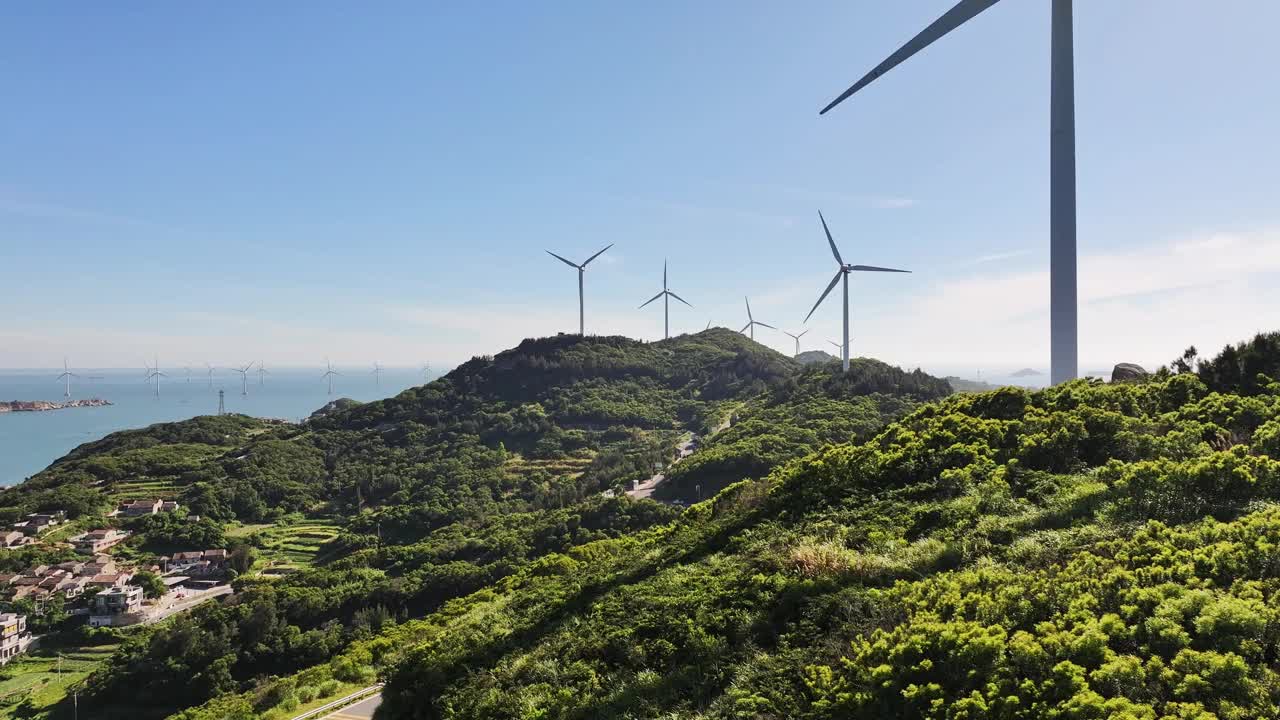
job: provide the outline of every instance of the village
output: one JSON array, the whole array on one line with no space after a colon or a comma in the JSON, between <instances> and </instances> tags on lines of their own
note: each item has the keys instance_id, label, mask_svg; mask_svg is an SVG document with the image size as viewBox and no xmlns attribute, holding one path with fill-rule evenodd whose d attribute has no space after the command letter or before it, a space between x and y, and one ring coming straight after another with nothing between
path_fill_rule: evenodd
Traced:
<instances>
[{"instance_id":1,"label":"village","mask_svg":"<svg viewBox=\"0 0 1280 720\"><path fill-rule=\"evenodd\" d=\"M81 623L92 628L130 626L156 622L211 599L231 593L227 548L195 548L139 559L135 550L128 560L111 552L133 535L129 530L100 526L53 540L59 528L69 529L65 512L30 513L0 534L0 551L38 545L43 549L60 550L72 558L60 562L34 565L19 572L0 574L0 598L9 609L26 608L30 611L0 613L0 666L28 650L40 639L30 629L33 619L56 611L69 625ZM169 500L151 499L123 502L108 516L124 520L166 513L182 513L179 503ZM187 520L199 521L198 516L187 516Z\"/></svg>"}]
</instances>

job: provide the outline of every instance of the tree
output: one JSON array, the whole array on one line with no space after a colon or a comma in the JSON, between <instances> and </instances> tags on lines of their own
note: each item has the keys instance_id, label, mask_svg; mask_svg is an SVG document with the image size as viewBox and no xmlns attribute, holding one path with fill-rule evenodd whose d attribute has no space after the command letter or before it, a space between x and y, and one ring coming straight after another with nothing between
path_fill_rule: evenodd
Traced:
<instances>
[{"instance_id":1,"label":"tree","mask_svg":"<svg viewBox=\"0 0 1280 720\"><path fill-rule=\"evenodd\" d=\"M143 570L133 576L132 582L143 589L145 597L151 599L159 598L166 593L167 587L164 582L159 576L152 572Z\"/></svg>"}]
</instances>

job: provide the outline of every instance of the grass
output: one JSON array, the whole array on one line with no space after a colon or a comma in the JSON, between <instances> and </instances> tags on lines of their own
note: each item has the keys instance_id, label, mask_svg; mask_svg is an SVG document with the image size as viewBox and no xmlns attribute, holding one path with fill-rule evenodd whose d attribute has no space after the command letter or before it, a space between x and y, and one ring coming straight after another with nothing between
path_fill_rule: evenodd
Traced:
<instances>
[{"instance_id":1,"label":"grass","mask_svg":"<svg viewBox=\"0 0 1280 720\"><path fill-rule=\"evenodd\" d=\"M261 526L247 526L242 535L253 534L260 538L259 559L254 571L276 574L304 569L324 561L321 547L339 534L339 526L330 520L305 520L293 524Z\"/></svg>"},{"instance_id":2,"label":"grass","mask_svg":"<svg viewBox=\"0 0 1280 720\"><path fill-rule=\"evenodd\" d=\"M112 654L117 645L63 647L34 650L11 661L3 670L4 679L0 681L0 720L17 717L14 713L21 705L23 718L47 718L50 710L66 697L67 688L85 678ZM58 655L62 656L60 673Z\"/></svg>"}]
</instances>

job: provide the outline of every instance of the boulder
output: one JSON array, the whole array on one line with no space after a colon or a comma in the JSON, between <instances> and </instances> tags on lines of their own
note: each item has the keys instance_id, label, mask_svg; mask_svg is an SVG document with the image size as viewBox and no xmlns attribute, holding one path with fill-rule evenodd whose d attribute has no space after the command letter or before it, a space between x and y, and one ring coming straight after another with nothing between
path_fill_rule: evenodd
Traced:
<instances>
[{"instance_id":1,"label":"boulder","mask_svg":"<svg viewBox=\"0 0 1280 720\"><path fill-rule=\"evenodd\" d=\"M1136 364L1130 363L1119 363L1112 369L1111 378L1111 382L1127 382L1140 381L1146 379L1149 375L1148 371Z\"/></svg>"}]
</instances>

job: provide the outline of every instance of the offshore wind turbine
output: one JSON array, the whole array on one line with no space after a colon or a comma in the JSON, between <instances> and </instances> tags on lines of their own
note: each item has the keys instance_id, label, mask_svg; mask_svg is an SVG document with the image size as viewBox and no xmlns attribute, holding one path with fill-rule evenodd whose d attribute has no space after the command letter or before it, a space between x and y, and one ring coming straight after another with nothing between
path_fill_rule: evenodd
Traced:
<instances>
[{"instance_id":1,"label":"offshore wind turbine","mask_svg":"<svg viewBox=\"0 0 1280 720\"><path fill-rule=\"evenodd\" d=\"M1073 24L1072 0L1051 0L1050 57L1050 300L1051 382L1055 385L1078 377L1078 326L1076 220ZM892 54L820 111L824 114L896 66L993 5L999 0L961 0L957 4Z\"/></svg>"},{"instance_id":2,"label":"offshore wind turbine","mask_svg":"<svg viewBox=\"0 0 1280 720\"><path fill-rule=\"evenodd\" d=\"M70 387L70 380L74 377L78 378L79 376L71 372L69 368L67 359L64 355L64 372L57 377L57 381L64 381L64 398L71 398Z\"/></svg>"},{"instance_id":3,"label":"offshore wind turbine","mask_svg":"<svg viewBox=\"0 0 1280 720\"><path fill-rule=\"evenodd\" d=\"M676 294L668 289L667 268L667 262L664 258L663 281L663 287L662 291L638 307L642 308L662 297L664 304L664 339L669 339L669 298L674 298L692 308L692 305Z\"/></svg>"},{"instance_id":4,"label":"offshore wind turbine","mask_svg":"<svg viewBox=\"0 0 1280 720\"><path fill-rule=\"evenodd\" d=\"M749 321L740 332L743 333L750 331L750 338L754 341L754 326L760 326L777 330L774 326L754 320L750 306L749 299L744 297Z\"/></svg>"},{"instance_id":5,"label":"offshore wind turbine","mask_svg":"<svg viewBox=\"0 0 1280 720\"><path fill-rule=\"evenodd\" d=\"M213 387L213 377L215 369L212 365L206 362L208 381L208 387L211 391Z\"/></svg>"},{"instance_id":6,"label":"offshore wind turbine","mask_svg":"<svg viewBox=\"0 0 1280 720\"><path fill-rule=\"evenodd\" d=\"M794 334L787 331L782 331L787 335L791 337L795 340L795 352L793 357L800 355L799 346L800 338L810 331L807 329L798 334Z\"/></svg>"},{"instance_id":7,"label":"offshore wind turbine","mask_svg":"<svg viewBox=\"0 0 1280 720\"><path fill-rule=\"evenodd\" d=\"M235 367L231 368L233 371L238 372L242 375L242 395L247 396L247 374L252 370L254 363L252 362L240 368Z\"/></svg>"},{"instance_id":8,"label":"offshore wind turbine","mask_svg":"<svg viewBox=\"0 0 1280 720\"><path fill-rule=\"evenodd\" d=\"M375 376L376 386L380 388L381 378L383 370L379 363L376 360L373 365L373 369L371 373Z\"/></svg>"},{"instance_id":9,"label":"offshore wind turbine","mask_svg":"<svg viewBox=\"0 0 1280 720\"><path fill-rule=\"evenodd\" d=\"M852 265L844 263L822 215L819 210L819 216L833 255L838 265L837 272L827 287L806 317L806 323L812 315L839 282L843 281L843 332L842 367L844 372L849 371L849 312L848 289L849 276L851 272L878 272L907 273L911 271L864 265Z\"/></svg>"},{"instance_id":10,"label":"offshore wind turbine","mask_svg":"<svg viewBox=\"0 0 1280 720\"><path fill-rule=\"evenodd\" d=\"M341 374L334 370L329 360L326 358L326 364L327 368L326 372L321 375L322 379L327 379L328 383L328 394L333 395L333 377Z\"/></svg>"},{"instance_id":11,"label":"offshore wind turbine","mask_svg":"<svg viewBox=\"0 0 1280 720\"><path fill-rule=\"evenodd\" d=\"M159 398L159 386L161 377L167 377L167 374L161 371L158 364L158 357L157 355L155 367L147 366L147 373L145 381L150 382L154 381L154 393L156 398Z\"/></svg>"},{"instance_id":12,"label":"offshore wind turbine","mask_svg":"<svg viewBox=\"0 0 1280 720\"><path fill-rule=\"evenodd\" d=\"M263 361L259 360L258 363L258 368L257 372L260 386L264 385L264 377L266 374L270 374L269 371L266 371Z\"/></svg>"},{"instance_id":13,"label":"offshore wind turbine","mask_svg":"<svg viewBox=\"0 0 1280 720\"><path fill-rule=\"evenodd\" d=\"M548 250L546 252L566 264L577 269L578 273L579 307L580 313L580 335L585 335L584 291L583 287L585 270L588 264L598 257L613 246L612 242L611 244L602 249L580 264L574 263L559 255Z\"/></svg>"}]
</instances>

